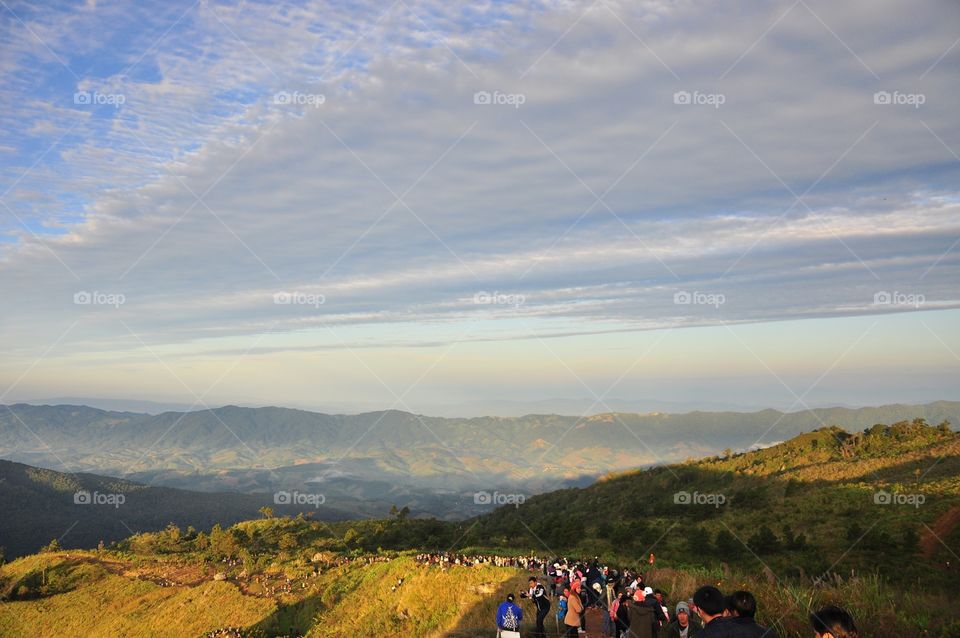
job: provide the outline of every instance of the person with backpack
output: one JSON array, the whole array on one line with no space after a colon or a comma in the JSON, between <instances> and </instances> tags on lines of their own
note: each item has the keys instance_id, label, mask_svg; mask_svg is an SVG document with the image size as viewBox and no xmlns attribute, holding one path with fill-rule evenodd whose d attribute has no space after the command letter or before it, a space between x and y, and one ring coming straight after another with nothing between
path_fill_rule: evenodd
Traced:
<instances>
[{"instance_id":1,"label":"person with backpack","mask_svg":"<svg viewBox=\"0 0 960 638\"><path fill-rule=\"evenodd\" d=\"M528 598L532 600L536 607L536 620L535 629L533 634L534 638L546 638L546 631L544 625L544 621L550 609L550 602L547 596L545 588L536 577L532 576L529 579L529 591L521 593L521 598Z\"/></svg>"},{"instance_id":2,"label":"person with backpack","mask_svg":"<svg viewBox=\"0 0 960 638\"><path fill-rule=\"evenodd\" d=\"M561 595L558 601L558 605L556 614L556 618L559 634L559 626L564 622L568 607L568 598L570 594L569 587L563 587Z\"/></svg>"},{"instance_id":3,"label":"person with backpack","mask_svg":"<svg viewBox=\"0 0 960 638\"><path fill-rule=\"evenodd\" d=\"M499 631L503 631L518 632L523 615L522 609L514 602L514 596L511 592L499 606L496 613L496 623Z\"/></svg>"}]
</instances>

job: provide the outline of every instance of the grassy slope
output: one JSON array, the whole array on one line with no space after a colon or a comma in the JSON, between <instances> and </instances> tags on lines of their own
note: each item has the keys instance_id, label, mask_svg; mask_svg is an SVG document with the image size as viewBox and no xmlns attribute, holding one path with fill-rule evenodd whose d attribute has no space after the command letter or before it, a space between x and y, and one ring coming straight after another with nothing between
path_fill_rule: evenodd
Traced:
<instances>
[{"instance_id":1,"label":"grassy slope","mask_svg":"<svg viewBox=\"0 0 960 638\"><path fill-rule=\"evenodd\" d=\"M229 625L252 625L275 611L275 603L269 600L243 596L231 583L207 581L195 587L161 587L149 581L124 576L93 560L94 552L62 552L26 557L3 567L2 576L8 585L27 579L35 579L46 571L46 580L53 593L37 599L5 602L0 608L0 635L7 637L28 636L85 636L170 637L199 636L216 628Z\"/></svg>"},{"instance_id":2,"label":"grassy slope","mask_svg":"<svg viewBox=\"0 0 960 638\"><path fill-rule=\"evenodd\" d=\"M508 590L517 591L523 586L524 574L512 569L488 566L452 569L448 571L418 565L410 558L406 557L368 566L351 566L343 568L334 585L325 591L323 597L325 608L319 615L313 630L309 635L314 637L371 635L376 636L402 636L477 635L476 630L490 629L496 606L502 598L495 594ZM390 588L402 577L405 583L394 592Z\"/></svg>"},{"instance_id":3,"label":"grassy slope","mask_svg":"<svg viewBox=\"0 0 960 638\"><path fill-rule=\"evenodd\" d=\"M645 556L647 537L630 546L610 542L603 524L658 533L676 522L677 527L657 544L657 566L649 577L675 601L688 597L698 585L713 581L727 591L743 587L757 593L763 622L774 625L784 638L808 636L805 615L819 604L834 603L853 609L865 635L958 636L943 629L960 618L952 599L956 575L943 569L944 545L935 542L933 556L851 548L846 536L850 522L891 530L902 524L929 525L960 502L960 436L951 433L907 427L864 438L853 453L843 454L844 433L831 430L805 434L773 449L611 477L589 488L534 497L519 509L506 507L476 521L465 536L456 526L426 521L369 521L348 525L285 519L249 521L233 527L251 557L254 572L303 580L314 551L374 551L377 547L474 545L551 553L537 539L528 538L522 520L549 541L556 514L581 526L584 532L556 550L609 554L631 563ZM174 543L159 533L131 538L115 550L102 552L57 552L25 557L0 570L0 636L66 635L199 636L218 626L242 626L250 636L284 635L291 629L319 637L359 635L445 637L489 636L493 610L506 591L520 590L525 573L490 567L441 569L418 566L408 556L369 565L358 563L328 568L306 588L274 599L241 594L237 581L213 582L212 573L222 567L213 545L182 539ZM809 536L808 550L756 555L698 557L686 544L693 529L733 530L745 540L762 523L778 529L784 521ZM674 505L671 496L676 489L727 492L732 502L721 509ZM930 500L920 508L873 505L871 496L876 487L925 493ZM832 567L830 579L815 586L808 577L796 577L790 566ZM172 575L193 584L163 588L135 575ZM941 529L944 543L955 548L960 528ZM16 600L20 584L40 599ZM873 573L875 569L900 583L893 586ZM406 582L394 593L390 587L402 576ZM225 569L235 577L243 565Z\"/></svg>"},{"instance_id":4,"label":"grassy slope","mask_svg":"<svg viewBox=\"0 0 960 638\"><path fill-rule=\"evenodd\" d=\"M960 505L960 434L905 427L866 437L852 453L844 454L841 441L850 436L838 429L815 431L766 450L616 475L583 489L569 489L533 497L518 508L504 507L484 517L466 534L464 543L484 547L549 547L557 553L598 553L623 559L641 553L655 543L656 556L670 566L731 562L756 563L749 538L764 524L780 535L784 523L808 539L807 549L759 555L778 573L805 571L809 575L832 569L847 573L880 570L885 576L905 582L922 580L925 585L946 584L952 576L943 572L943 563L952 558L942 544L923 560L913 559L919 548L902 544L905 530L923 537L946 513ZM688 539L699 528L712 538L725 529L735 534L740 555L692 551ZM924 494L926 501L921 507L874 504L874 492L881 487L891 492ZM673 495L680 490L704 494L721 493L729 500L721 507L674 504ZM854 522L869 533L856 545L847 539ZM941 540L952 548L960 537L960 527L947 531Z\"/></svg>"}]
</instances>

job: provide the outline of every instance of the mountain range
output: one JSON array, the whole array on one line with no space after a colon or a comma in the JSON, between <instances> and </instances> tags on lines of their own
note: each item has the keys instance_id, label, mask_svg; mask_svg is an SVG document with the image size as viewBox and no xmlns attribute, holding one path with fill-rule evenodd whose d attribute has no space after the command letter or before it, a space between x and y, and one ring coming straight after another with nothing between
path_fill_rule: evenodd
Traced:
<instances>
[{"instance_id":1,"label":"mountain range","mask_svg":"<svg viewBox=\"0 0 960 638\"><path fill-rule=\"evenodd\" d=\"M248 408L229 406L206 410L152 414L97 409L85 406L16 404L0 407L0 458L70 473L85 472L118 477L148 485L212 492L267 494L284 489L323 493L327 506L362 517L383 515L392 505L408 506L417 515L431 515L452 520L483 512L485 503L475 502L473 493L511 490L531 494L587 484L608 472L667 463L716 454L724 449L741 450L763 447L830 424L854 430L921 417L931 423L960 421L960 402L941 401L922 405L894 405L866 408L827 408L786 413L770 409L756 412L608 413L584 417L553 415L459 418L428 417L395 410L349 415L333 415L279 407Z\"/></svg>"}]
</instances>

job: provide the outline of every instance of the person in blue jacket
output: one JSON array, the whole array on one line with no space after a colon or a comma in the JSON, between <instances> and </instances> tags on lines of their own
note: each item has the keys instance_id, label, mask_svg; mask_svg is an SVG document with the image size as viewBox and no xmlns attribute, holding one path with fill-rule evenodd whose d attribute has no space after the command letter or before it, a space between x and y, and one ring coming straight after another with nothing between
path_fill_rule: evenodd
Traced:
<instances>
[{"instance_id":1,"label":"person in blue jacket","mask_svg":"<svg viewBox=\"0 0 960 638\"><path fill-rule=\"evenodd\" d=\"M519 631L520 625L523 615L522 609L514 601L516 597L511 593L507 595L506 600L499 605L496 615L496 621L498 629L512 631Z\"/></svg>"}]
</instances>

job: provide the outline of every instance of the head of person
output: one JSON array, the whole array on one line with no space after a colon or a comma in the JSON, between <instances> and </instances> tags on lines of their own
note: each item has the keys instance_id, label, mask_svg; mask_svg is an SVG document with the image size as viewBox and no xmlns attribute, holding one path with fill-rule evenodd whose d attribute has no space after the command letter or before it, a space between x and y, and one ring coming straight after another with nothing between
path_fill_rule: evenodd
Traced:
<instances>
[{"instance_id":1,"label":"head of person","mask_svg":"<svg viewBox=\"0 0 960 638\"><path fill-rule=\"evenodd\" d=\"M654 595L658 602L662 603L663 601L663 594L662 590L658 589L654 589L653 591L653 595Z\"/></svg>"},{"instance_id":2,"label":"head of person","mask_svg":"<svg viewBox=\"0 0 960 638\"><path fill-rule=\"evenodd\" d=\"M743 590L739 590L728 596L727 607L732 617L749 618L754 618L757 610L757 603L755 598L752 593Z\"/></svg>"},{"instance_id":3,"label":"head of person","mask_svg":"<svg viewBox=\"0 0 960 638\"><path fill-rule=\"evenodd\" d=\"M509 593L506 597L506 601L512 603L514 602L515 598L513 593Z\"/></svg>"},{"instance_id":4,"label":"head of person","mask_svg":"<svg viewBox=\"0 0 960 638\"><path fill-rule=\"evenodd\" d=\"M535 577L531 576L528 580L530 586L533 587L537 585L539 580Z\"/></svg>"},{"instance_id":5,"label":"head of person","mask_svg":"<svg viewBox=\"0 0 960 638\"><path fill-rule=\"evenodd\" d=\"M563 597L569 597L571 591L569 586L567 586L563 588Z\"/></svg>"},{"instance_id":6,"label":"head of person","mask_svg":"<svg viewBox=\"0 0 960 638\"><path fill-rule=\"evenodd\" d=\"M719 589L711 585L704 585L695 592L693 599L694 609L705 623L708 623L715 618L723 616L726 606L726 599Z\"/></svg>"},{"instance_id":7,"label":"head of person","mask_svg":"<svg viewBox=\"0 0 960 638\"><path fill-rule=\"evenodd\" d=\"M847 611L835 606L827 606L809 615L809 619L817 638L858 638L858 630L851 615Z\"/></svg>"},{"instance_id":8,"label":"head of person","mask_svg":"<svg viewBox=\"0 0 960 638\"><path fill-rule=\"evenodd\" d=\"M688 626L690 618L689 619L690 612L689 605L685 602L682 601L677 604L675 612L678 624L682 628Z\"/></svg>"}]
</instances>

